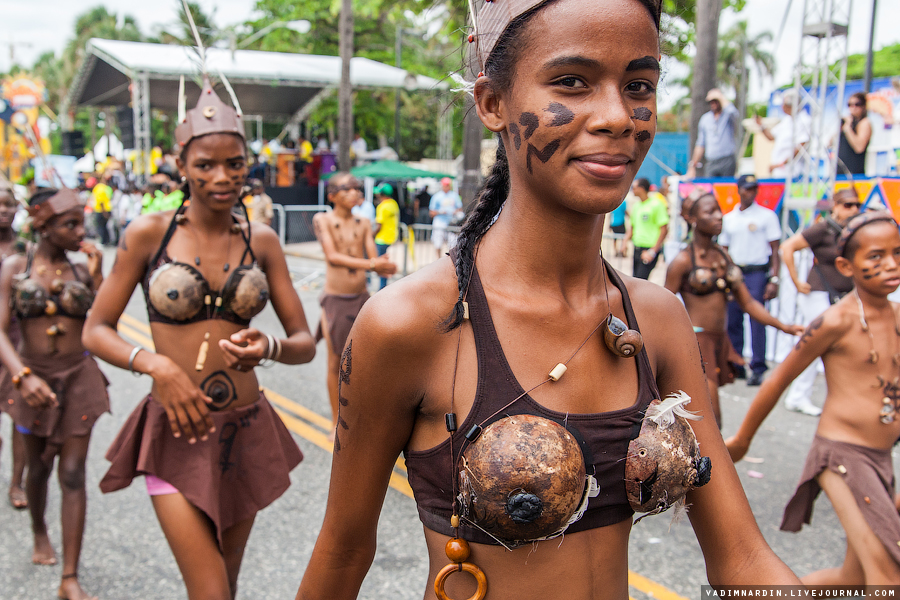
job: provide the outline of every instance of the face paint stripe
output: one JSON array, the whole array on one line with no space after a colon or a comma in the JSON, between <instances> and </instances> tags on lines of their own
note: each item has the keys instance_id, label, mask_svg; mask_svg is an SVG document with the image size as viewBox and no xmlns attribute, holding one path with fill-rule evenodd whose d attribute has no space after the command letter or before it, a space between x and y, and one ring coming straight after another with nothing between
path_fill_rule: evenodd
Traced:
<instances>
[{"instance_id":1,"label":"face paint stripe","mask_svg":"<svg viewBox=\"0 0 900 600\"><path fill-rule=\"evenodd\" d=\"M549 112L554 115L554 120L548 125L551 127L557 127L569 124L574 120L575 115L568 107L556 102L552 102L546 110L546 112Z\"/></svg>"},{"instance_id":2,"label":"face paint stripe","mask_svg":"<svg viewBox=\"0 0 900 600\"><path fill-rule=\"evenodd\" d=\"M561 141L559 138L548 143L542 150L538 150L533 144L528 144L526 164L529 173L533 173L531 157L533 156L537 157L542 163L546 163L558 149Z\"/></svg>"},{"instance_id":3,"label":"face paint stripe","mask_svg":"<svg viewBox=\"0 0 900 600\"><path fill-rule=\"evenodd\" d=\"M635 139L640 142L646 142L651 140L652 136L649 131L644 130L636 133L635 135Z\"/></svg>"},{"instance_id":4,"label":"face paint stripe","mask_svg":"<svg viewBox=\"0 0 900 600\"><path fill-rule=\"evenodd\" d=\"M519 124L526 128L523 133L524 140L528 140L531 137L539 125L539 117L533 113L526 112L519 116Z\"/></svg>"},{"instance_id":5,"label":"face paint stripe","mask_svg":"<svg viewBox=\"0 0 900 600\"><path fill-rule=\"evenodd\" d=\"M639 107L633 110L633 118L640 121L647 122L651 120L653 114L651 110L645 107Z\"/></svg>"},{"instance_id":6,"label":"face paint stripe","mask_svg":"<svg viewBox=\"0 0 900 600\"><path fill-rule=\"evenodd\" d=\"M513 137L513 142L516 150L519 150L521 146L521 133L519 128L516 123L510 123L508 128Z\"/></svg>"}]
</instances>

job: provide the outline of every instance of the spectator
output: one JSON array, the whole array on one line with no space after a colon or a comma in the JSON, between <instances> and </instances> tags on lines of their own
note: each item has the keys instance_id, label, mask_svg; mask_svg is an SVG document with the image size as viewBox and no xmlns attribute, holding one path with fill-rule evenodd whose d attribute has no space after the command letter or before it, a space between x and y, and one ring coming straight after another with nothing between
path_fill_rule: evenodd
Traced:
<instances>
[{"instance_id":1,"label":"spectator","mask_svg":"<svg viewBox=\"0 0 900 600\"><path fill-rule=\"evenodd\" d=\"M871 123L867 116L867 98L864 92L853 93L848 101L849 115L843 116L839 140L838 157L841 164L838 169L843 169L851 175L864 175L866 152L872 133Z\"/></svg>"},{"instance_id":2,"label":"spectator","mask_svg":"<svg viewBox=\"0 0 900 600\"><path fill-rule=\"evenodd\" d=\"M624 240L626 232L626 222L627 203L623 201L615 210L610 213L610 228L615 237L613 237L613 248L616 257L622 257L626 256L626 244Z\"/></svg>"},{"instance_id":3,"label":"spectator","mask_svg":"<svg viewBox=\"0 0 900 600\"><path fill-rule=\"evenodd\" d=\"M351 211L355 217L368 219L370 223L375 223L376 211L373 202L365 197L364 193L359 195L358 203Z\"/></svg>"},{"instance_id":4,"label":"spectator","mask_svg":"<svg viewBox=\"0 0 900 600\"><path fill-rule=\"evenodd\" d=\"M350 145L351 155L359 164L359 162L367 152L367 144L365 140L359 133L355 133L354 138Z\"/></svg>"},{"instance_id":5,"label":"spectator","mask_svg":"<svg viewBox=\"0 0 900 600\"><path fill-rule=\"evenodd\" d=\"M400 213L398 204L393 198L393 187L387 183L383 183L375 188L376 217L374 226L375 242L378 256L384 255L388 249L399 238L399 221ZM383 274L380 278L380 290L387 286L387 278Z\"/></svg>"},{"instance_id":6,"label":"spectator","mask_svg":"<svg viewBox=\"0 0 900 600\"><path fill-rule=\"evenodd\" d=\"M109 231L107 227L112 210L112 203L113 189L107 183L109 177L105 177L93 187L91 194L91 201L94 215L95 229L102 245L109 245L111 241Z\"/></svg>"},{"instance_id":7,"label":"spectator","mask_svg":"<svg viewBox=\"0 0 900 600\"><path fill-rule=\"evenodd\" d=\"M639 200L630 206L628 215L631 223L631 227L625 239L626 244L629 240L634 243L632 276L646 280L658 262L658 256L667 235L669 218L665 204L656 197L650 196L650 182L645 178L640 178L635 180L631 190Z\"/></svg>"},{"instance_id":8,"label":"spectator","mask_svg":"<svg viewBox=\"0 0 900 600\"><path fill-rule=\"evenodd\" d=\"M265 188L261 180L250 180L252 194L248 208L248 212L251 222L262 223L270 227L274 215L273 202L270 196L265 192Z\"/></svg>"},{"instance_id":9,"label":"spectator","mask_svg":"<svg viewBox=\"0 0 900 600\"><path fill-rule=\"evenodd\" d=\"M785 115L773 128L764 127L761 119L757 114L756 121L761 128L761 133L768 139L774 141L774 145L770 159L770 176L774 178L784 178L790 175L795 176L801 172L803 167L802 160L797 163L791 172L789 167L794 159L798 156L809 141L810 121L808 114L802 111L796 120L796 132L793 118L794 103L798 98L797 93L791 89L784 92L782 100L782 109Z\"/></svg>"},{"instance_id":10,"label":"spectator","mask_svg":"<svg viewBox=\"0 0 900 600\"><path fill-rule=\"evenodd\" d=\"M697 139L687 173L689 179L697 176L698 169L702 168L702 172L705 177L733 177L736 171L736 150L735 129L740 117L735 107L727 100L719 89L713 88L708 93L706 98L711 110L702 115L699 122Z\"/></svg>"},{"instance_id":11,"label":"spectator","mask_svg":"<svg viewBox=\"0 0 900 600\"><path fill-rule=\"evenodd\" d=\"M432 196L429 205L429 214L432 219L432 242L436 250L439 259L445 242L451 248L455 243L455 235L452 240L448 235L447 229L454 218L462 214L462 202L458 193L451 189L452 181L449 177L444 177L441 181L441 190Z\"/></svg>"},{"instance_id":12,"label":"spectator","mask_svg":"<svg viewBox=\"0 0 900 600\"><path fill-rule=\"evenodd\" d=\"M740 204L724 216L722 233L718 236L718 242L730 255L734 263L741 268L746 286L753 298L761 303L776 297L778 293L780 261L778 252L782 231L775 213L755 202L758 189L757 179L752 175L742 175L738 181ZM766 336L765 325L751 318L750 322L752 357L750 365L752 372L747 379L747 386L759 386L766 370ZM742 354L744 346L744 312L735 300L728 304L727 327L729 338L734 348Z\"/></svg>"}]
</instances>

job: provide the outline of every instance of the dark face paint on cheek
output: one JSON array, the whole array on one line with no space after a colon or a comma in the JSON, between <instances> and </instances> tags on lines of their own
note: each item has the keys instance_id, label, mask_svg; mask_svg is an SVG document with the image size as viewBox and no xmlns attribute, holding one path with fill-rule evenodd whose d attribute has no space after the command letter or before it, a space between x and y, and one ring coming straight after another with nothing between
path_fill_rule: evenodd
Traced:
<instances>
[{"instance_id":1,"label":"dark face paint on cheek","mask_svg":"<svg viewBox=\"0 0 900 600\"><path fill-rule=\"evenodd\" d=\"M551 127L557 127L566 125L572 122L575 116L573 112L565 106L556 102L552 102L546 110L548 112L554 115L554 120L548 125Z\"/></svg>"},{"instance_id":2,"label":"dark face paint on cheek","mask_svg":"<svg viewBox=\"0 0 900 600\"><path fill-rule=\"evenodd\" d=\"M643 130L635 133L635 139L639 142L647 142L651 140L652 136L649 131Z\"/></svg>"},{"instance_id":3,"label":"dark face paint on cheek","mask_svg":"<svg viewBox=\"0 0 900 600\"><path fill-rule=\"evenodd\" d=\"M195 178L194 180L198 187L198 189L204 189L208 182L207 180L200 178Z\"/></svg>"},{"instance_id":4,"label":"dark face paint on cheek","mask_svg":"<svg viewBox=\"0 0 900 600\"><path fill-rule=\"evenodd\" d=\"M640 121L647 122L651 120L653 114L651 110L644 107L640 107L633 110L633 118Z\"/></svg>"},{"instance_id":5,"label":"dark face paint on cheek","mask_svg":"<svg viewBox=\"0 0 900 600\"><path fill-rule=\"evenodd\" d=\"M527 140L531 137L539 125L540 123L538 116L533 113L526 112L519 116L519 124L526 128L523 133L524 140Z\"/></svg>"},{"instance_id":6,"label":"dark face paint on cheek","mask_svg":"<svg viewBox=\"0 0 900 600\"><path fill-rule=\"evenodd\" d=\"M527 159L526 161L528 172L533 175L532 160L531 162L532 156L537 157L542 163L546 163L558 149L560 144L561 139L557 139L548 143L542 150L538 150L534 145L529 143L527 150Z\"/></svg>"},{"instance_id":7,"label":"dark face paint on cheek","mask_svg":"<svg viewBox=\"0 0 900 600\"><path fill-rule=\"evenodd\" d=\"M510 123L508 127L510 133L513 137L513 142L516 150L519 150L521 146L521 133L519 128L516 123Z\"/></svg>"}]
</instances>

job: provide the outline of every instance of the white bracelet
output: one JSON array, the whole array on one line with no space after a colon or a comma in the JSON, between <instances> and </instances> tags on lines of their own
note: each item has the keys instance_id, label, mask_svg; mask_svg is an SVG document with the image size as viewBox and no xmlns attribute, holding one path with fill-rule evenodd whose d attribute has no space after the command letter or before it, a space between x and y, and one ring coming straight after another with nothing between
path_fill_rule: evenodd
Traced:
<instances>
[{"instance_id":1,"label":"white bracelet","mask_svg":"<svg viewBox=\"0 0 900 600\"><path fill-rule=\"evenodd\" d=\"M266 354L265 358L261 359L258 365L264 368L270 367L274 365L276 361L273 357L275 353L275 338L269 334L265 334L267 341L267 345Z\"/></svg>"},{"instance_id":2,"label":"white bracelet","mask_svg":"<svg viewBox=\"0 0 900 600\"><path fill-rule=\"evenodd\" d=\"M140 377L143 373L138 372L134 370L133 365L135 358L140 351L145 349L143 347L138 345L133 348L130 354L128 362L128 368L131 372L134 377Z\"/></svg>"}]
</instances>

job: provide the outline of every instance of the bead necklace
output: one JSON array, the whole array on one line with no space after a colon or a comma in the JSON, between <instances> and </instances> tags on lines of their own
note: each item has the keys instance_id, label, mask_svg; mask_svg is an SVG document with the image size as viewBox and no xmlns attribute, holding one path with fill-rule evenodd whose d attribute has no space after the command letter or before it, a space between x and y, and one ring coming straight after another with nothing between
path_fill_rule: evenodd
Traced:
<instances>
[{"instance_id":1,"label":"bead necklace","mask_svg":"<svg viewBox=\"0 0 900 600\"><path fill-rule=\"evenodd\" d=\"M900 371L891 381L881 375L877 375L877 382L870 387L874 389L882 389L884 395L882 399L883 406L880 411L880 421L885 424L890 424L894 422L900 409ZM866 320L864 305L856 287L854 293L858 304L860 325L863 331L868 334L871 346L868 362L873 365L878 363L879 355L875 348L874 336ZM897 322L896 314L891 306L894 317L894 347L895 351L892 356L892 368L896 371L900 366L900 351L898 351L898 339L900 339L900 326Z\"/></svg>"}]
</instances>

